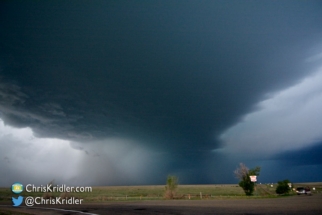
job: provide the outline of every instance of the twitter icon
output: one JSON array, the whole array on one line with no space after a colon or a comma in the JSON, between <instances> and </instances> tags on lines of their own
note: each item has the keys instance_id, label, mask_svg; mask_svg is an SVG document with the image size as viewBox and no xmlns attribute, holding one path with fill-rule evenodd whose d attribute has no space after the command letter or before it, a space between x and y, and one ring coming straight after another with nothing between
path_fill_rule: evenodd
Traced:
<instances>
[{"instance_id":1,"label":"twitter icon","mask_svg":"<svg viewBox=\"0 0 322 215\"><path fill-rule=\"evenodd\" d=\"M18 198L16 198L12 197L13 206L15 206L16 207L21 205L23 201L23 196L18 196Z\"/></svg>"}]
</instances>

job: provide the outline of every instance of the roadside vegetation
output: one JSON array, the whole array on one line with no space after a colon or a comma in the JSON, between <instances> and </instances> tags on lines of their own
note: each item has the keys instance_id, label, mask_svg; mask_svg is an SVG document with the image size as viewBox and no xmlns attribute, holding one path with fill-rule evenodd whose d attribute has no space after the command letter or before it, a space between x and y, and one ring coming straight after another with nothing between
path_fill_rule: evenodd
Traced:
<instances>
[{"instance_id":1,"label":"roadside vegetation","mask_svg":"<svg viewBox=\"0 0 322 215\"><path fill-rule=\"evenodd\" d=\"M250 169L242 163L240 163L240 167L235 170L234 173L236 177L236 178L240 180L239 185L244 191L247 196L249 196L253 195L255 187L255 182L253 182L251 181L250 176L259 176L260 168L261 167L256 167L252 169Z\"/></svg>"},{"instance_id":2,"label":"roadside vegetation","mask_svg":"<svg viewBox=\"0 0 322 215\"><path fill-rule=\"evenodd\" d=\"M286 180L280 181L279 180L278 184L276 188L276 193L281 195L281 194L285 195L290 193L292 187L291 186L290 187L291 183L287 178Z\"/></svg>"},{"instance_id":3,"label":"roadside vegetation","mask_svg":"<svg viewBox=\"0 0 322 215\"><path fill-rule=\"evenodd\" d=\"M165 189L165 193L164 196L166 199L174 199L176 195L176 193L178 186L178 179L177 177L173 175L169 175L167 178Z\"/></svg>"},{"instance_id":4,"label":"roadside vegetation","mask_svg":"<svg viewBox=\"0 0 322 215\"><path fill-rule=\"evenodd\" d=\"M84 202L93 202L116 201L162 200L166 198L164 197L165 189L165 185L152 185L148 186L111 186L93 187L93 191L89 193L42 193L38 192L32 193L27 193L25 190L21 195L25 197L29 196L38 197L50 196L53 197L74 197L84 199ZM276 194L276 189L279 184L273 183L275 184L257 184L253 196L246 196L243 189L237 184L200 185L181 185L177 188L174 199L179 199L192 200L228 199L246 199L269 198L277 198L280 196ZM11 202L11 197L14 196L9 187L5 188L0 188L0 202ZM313 195L322 193L322 183L303 183L299 184L293 184L294 187L304 186L315 187L315 191L312 190ZM297 195L292 189L288 195Z\"/></svg>"}]
</instances>

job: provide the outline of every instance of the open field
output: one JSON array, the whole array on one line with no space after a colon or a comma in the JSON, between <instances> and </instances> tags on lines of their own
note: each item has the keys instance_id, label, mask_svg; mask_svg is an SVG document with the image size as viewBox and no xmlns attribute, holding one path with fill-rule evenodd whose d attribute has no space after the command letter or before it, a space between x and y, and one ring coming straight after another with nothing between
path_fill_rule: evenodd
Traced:
<instances>
[{"instance_id":1,"label":"open field","mask_svg":"<svg viewBox=\"0 0 322 215\"><path fill-rule=\"evenodd\" d=\"M114 200L132 200L163 199L165 187L164 185L154 185L152 186L115 186L93 187L92 192L82 193L69 193L65 195L67 195L76 197L82 199L87 202L98 202ZM204 198L219 197L240 196L244 196L243 190L237 185L179 185L176 196L179 198L188 198L190 194L190 199L200 199L200 195ZM47 193L35 192L29 193L25 191L20 194L23 196L31 196L35 197L40 196L61 196L66 194L56 192L52 193ZM10 188L0 188L0 201L6 201L11 200L12 193Z\"/></svg>"},{"instance_id":2,"label":"open field","mask_svg":"<svg viewBox=\"0 0 322 215\"><path fill-rule=\"evenodd\" d=\"M164 185L148 186L119 186L93 187L93 192L89 193L75 193L71 195L76 197L85 199L82 205L41 205L39 208L35 207L23 207L13 208L10 200L13 195L9 188L0 188L0 215L19 214L17 215L38 214L131 214L322 214L322 183L296 183L294 187L301 186L308 186L317 188L311 197L304 195L298 196L294 193L286 197L280 197L275 194L276 183L272 186L265 184L257 185L257 189L254 196L249 197L245 196L241 188L236 185L179 185L176 200L164 200L163 195L164 189ZM22 196L44 196L44 193L28 193L24 192ZM60 193L53 193L53 196L60 196Z\"/></svg>"},{"instance_id":3,"label":"open field","mask_svg":"<svg viewBox=\"0 0 322 215\"><path fill-rule=\"evenodd\" d=\"M150 186L113 186L93 187L92 192L80 193L58 193L60 192L47 193L35 192L29 193L25 191L19 194L23 196L44 197L50 197L48 196L57 197L70 197L72 196L80 199L84 199L84 202L102 202L106 201L147 200L163 200L165 185L152 185ZM220 184L218 185L179 185L176 195L176 199L190 199L194 199L198 200L202 199L225 198L269 198L276 197L275 191L276 187L274 183L272 188L270 184L258 184L254 196L246 197L241 187L236 184ZM13 194L10 188L0 188L0 201L10 201ZM303 186L310 186L311 188L315 187L316 189L315 193L322 192L322 183L315 182L317 183L294 183L294 187Z\"/></svg>"}]
</instances>

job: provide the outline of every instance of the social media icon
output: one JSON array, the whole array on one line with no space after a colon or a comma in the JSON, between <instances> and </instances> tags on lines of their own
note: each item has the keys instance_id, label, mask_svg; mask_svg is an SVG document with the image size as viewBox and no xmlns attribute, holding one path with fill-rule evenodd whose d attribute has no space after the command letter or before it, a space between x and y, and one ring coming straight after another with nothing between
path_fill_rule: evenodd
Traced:
<instances>
[{"instance_id":1,"label":"social media icon","mask_svg":"<svg viewBox=\"0 0 322 215\"><path fill-rule=\"evenodd\" d=\"M12 186L12 192L16 194L18 194L22 192L23 190L23 185L20 183L14 183Z\"/></svg>"},{"instance_id":2,"label":"social media icon","mask_svg":"<svg viewBox=\"0 0 322 215\"><path fill-rule=\"evenodd\" d=\"M18 196L18 198L16 198L12 197L13 206L15 206L16 207L21 205L23 201L23 196Z\"/></svg>"}]
</instances>

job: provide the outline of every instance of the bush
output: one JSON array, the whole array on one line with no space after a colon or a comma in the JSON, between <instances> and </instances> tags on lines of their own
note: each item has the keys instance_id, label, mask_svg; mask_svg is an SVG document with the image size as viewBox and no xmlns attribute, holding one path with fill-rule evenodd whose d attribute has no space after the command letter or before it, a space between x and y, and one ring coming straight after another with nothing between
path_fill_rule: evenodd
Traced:
<instances>
[{"instance_id":1,"label":"bush","mask_svg":"<svg viewBox=\"0 0 322 215\"><path fill-rule=\"evenodd\" d=\"M287 180L279 181L278 180L278 184L276 189L276 193L279 194L288 194L290 192L291 188L289 186L290 181L286 179Z\"/></svg>"},{"instance_id":2,"label":"bush","mask_svg":"<svg viewBox=\"0 0 322 215\"><path fill-rule=\"evenodd\" d=\"M252 169L248 169L243 163L240 163L240 167L235 170L234 173L236 177L236 178L240 179L239 186L243 188L244 191L247 196L251 196L253 194L254 190L255 183L250 181L250 176L253 175L259 176L260 168L261 167L256 167Z\"/></svg>"},{"instance_id":3,"label":"bush","mask_svg":"<svg viewBox=\"0 0 322 215\"><path fill-rule=\"evenodd\" d=\"M255 183L251 182L249 178L249 177L239 182L239 186L243 188L244 191L247 196L251 196L253 194L254 190Z\"/></svg>"},{"instance_id":4,"label":"bush","mask_svg":"<svg viewBox=\"0 0 322 215\"><path fill-rule=\"evenodd\" d=\"M168 199L173 199L175 195L176 190L178 186L178 178L176 176L172 176L170 174L167 178L167 180L165 188L165 198Z\"/></svg>"}]
</instances>

